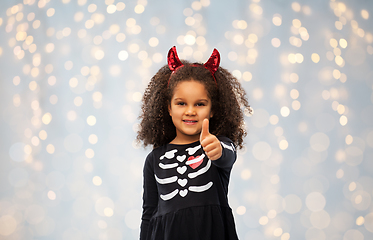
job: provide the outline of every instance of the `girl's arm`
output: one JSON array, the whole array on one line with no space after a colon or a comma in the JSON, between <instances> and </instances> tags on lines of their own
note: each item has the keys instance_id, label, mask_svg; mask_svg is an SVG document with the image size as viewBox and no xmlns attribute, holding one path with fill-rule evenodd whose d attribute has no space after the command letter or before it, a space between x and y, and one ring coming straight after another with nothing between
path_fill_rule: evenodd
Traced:
<instances>
[{"instance_id":1,"label":"girl's arm","mask_svg":"<svg viewBox=\"0 0 373 240\"><path fill-rule=\"evenodd\" d=\"M149 227L149 223L151 218L157 207L158 203L158 193L155 179L154 175L153 160L153 155L151 152L147 157L145 163L143 171L143 176L144 180L143 185L143 210L141 228L140 236L140 240L144 240L148 238L147 237Z\"/></svg>"}]
</instances>

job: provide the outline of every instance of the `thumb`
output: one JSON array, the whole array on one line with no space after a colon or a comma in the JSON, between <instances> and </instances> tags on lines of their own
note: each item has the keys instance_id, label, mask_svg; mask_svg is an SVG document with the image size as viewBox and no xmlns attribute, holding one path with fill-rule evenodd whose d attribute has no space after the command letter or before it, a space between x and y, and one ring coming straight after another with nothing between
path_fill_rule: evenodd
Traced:
<instances>
[{"instance_id":1,"label":"thumb","mask_svg":"<svg viewBox=\"0 0 373 240\"><path fill-rule=\"evenodd\" d=\"M204 119L202 124L202 128L200 136L200 142L202 142L202 140L206 138L210 133L209 132L209 121L208 119Z\"/></svg>"}]
</instances>

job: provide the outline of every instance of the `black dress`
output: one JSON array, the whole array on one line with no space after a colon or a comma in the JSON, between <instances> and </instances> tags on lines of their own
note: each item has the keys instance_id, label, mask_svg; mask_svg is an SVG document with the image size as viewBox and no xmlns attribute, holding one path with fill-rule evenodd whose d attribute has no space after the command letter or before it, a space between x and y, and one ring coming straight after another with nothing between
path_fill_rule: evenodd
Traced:
<instances>
[{"instance_id":1,"label":"black dress","mask_svg":"<svg viewBox=\"0 0 373 240\"><path fill-rule=\"evenodd\" d=\"M209 160L202 148L199 141L185 145L167 144L155 149L147 156L144 167L144 180L143 209L140 238L142 240L229 240L238 239L236 232L232 211L228 204L227 196L230 173L236 158L236 150L231 140L225 137L218 137L223 148L221 157L214 161Z\"/></svg>"}]
</instances>

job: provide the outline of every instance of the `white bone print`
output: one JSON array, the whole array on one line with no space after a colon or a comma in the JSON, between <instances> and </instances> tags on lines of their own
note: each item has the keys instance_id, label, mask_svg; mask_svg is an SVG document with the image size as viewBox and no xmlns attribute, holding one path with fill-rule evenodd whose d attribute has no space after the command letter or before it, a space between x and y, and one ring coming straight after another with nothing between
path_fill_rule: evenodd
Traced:
<instances>
[{"instance_id":1,"label":"white bone print","mask_svg":"<svg viewBox=\"0 0 373 240\"><path fill-rule=\"evenodd\" d=\"M167 184L171 183L176 182L178 178L176 177L178 176L175 176L167 178L162 179L158 178L155 174L155 177L156 181L160 184Z\"/></svg>"},{"instance_id":2,"label":"white bone print","mask_svg":"<svg viewBox=\"0 0 373 240\"><path fill-rule=\"evenodd\" d=\"M168 169L178 167L178 163L168 164L159 163L159 167L163 169Z\"/></svg>"},{"instance_id":3,"label":"white bone print","mask_svg":"<svg viewBox=\"0 0 373 240\"><path fill-rule=\"evenodd\" d=\"M194 155L195 152L201 148L201 145L198 145L198 146L191 148L187 148L186 150L190 156Z\"/></svg>"},{"instance_id":4,"label":"white bone print","mask_svg":"<svg viewBox=\"0 0 373 240\"><path fill-rule=\"evenodd\" d=\"M195 172L191 173L188 174L189 179L190 178L194 178L202 174L203 174L208 171L211 165L211 160L208 160L206 166L202 168Z\"/></svg>"},{"instance_id":5,"label":"white bone print","mask_svg":"<svg viewBox=\"0 0 373 240\"><path fill-rule=\"evenodd\" d=\"M187 189L189 189L189 191L198 192L202 192L208 190L213 184L213 182L210 182L205 185L199 186L191 186Z\"/></svg>"},{"instance_id":6,"label":"white bone print","mask_svg":"<svg viewBox=\"0 0 373 240\"><path fill-rule=\"evenodd\" d=\"M167 152L159 158L161 159L159 160L163 160L164 158L165 157L169 159L170 159L174 158L175 154L178 150L176 149L168 151Z\"/></svg>"},{"instance_id":7,"label":"white bone print","mask_svg":"<svg viewBox=\"0 0 373 240\"><path fill-rule=\"evenodd\" d=\"M163 169L166 171L177 168L176 169L179 175L167 177L162 179L155 175L156 181L160 184L168 184L177 183L180 187L166 194L160 194L160 198L165 201L172 200L175 196L179 195L182 197L186 197L190 191L195 193L207 191L213 186L213 182L211 181L204 185L198 186L188 186L190 179L196 178L201 175L205 173L210 169L211 165L211 161L206 157L206 166L202 167L198 171L189 173L188 175L183 178L182 175L187 172L189 165L193 171L197 166L192 166L204 162L205 154L202 153L198 154L195 153L201 148L201 144L197 146L186 149L187 155L180 155L176 156L177 149L170 150L160 157L160 160L166 158L174 161L170 163L158 163L159 168ZM231 146L225 144L224 148L228 148L229 150L233 150ZM193 156L196 154L198 156Z\"/></svg>"},{"instance_id":8,"label":"white bone print","mask_svg":"<svg viewBox=\"0 0 373 240\"><path fill-rule=\"evenodd\" d=\"M162 195L161 193L160 197L165 201L169 200L176 196L178 194L179 190L177 189L174 190L174 191L168 194Z\"/></svg>"}]
</instances>

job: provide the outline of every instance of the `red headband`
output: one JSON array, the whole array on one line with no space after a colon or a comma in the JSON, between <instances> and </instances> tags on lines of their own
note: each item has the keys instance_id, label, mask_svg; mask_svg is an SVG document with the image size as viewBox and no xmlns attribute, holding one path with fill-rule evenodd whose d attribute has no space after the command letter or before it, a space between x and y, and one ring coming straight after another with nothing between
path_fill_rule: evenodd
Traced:
<instances>
[{"instance_id":1,"label":"red headband","mask_svg":"<svg viewBox=\"0 0 373 240\"><path fill-rule=\"evenodd\" d=\"M218 69L220 62L220 55L217 49L214 48L213 52L208 60L204 65L203 63L203 67L210 71L213 77L216 84L216 80L214 74ZM169 50L167 59L169 68L172 72L173 73L178 69L183 66L184 66L182 62L180 60L177 54L175 46L174 46ZM194 64L191 66L199 66L201 65ZM169 84L171 76L170 77L168 82L168 86Z\"/></svg>"}]
</instances>

